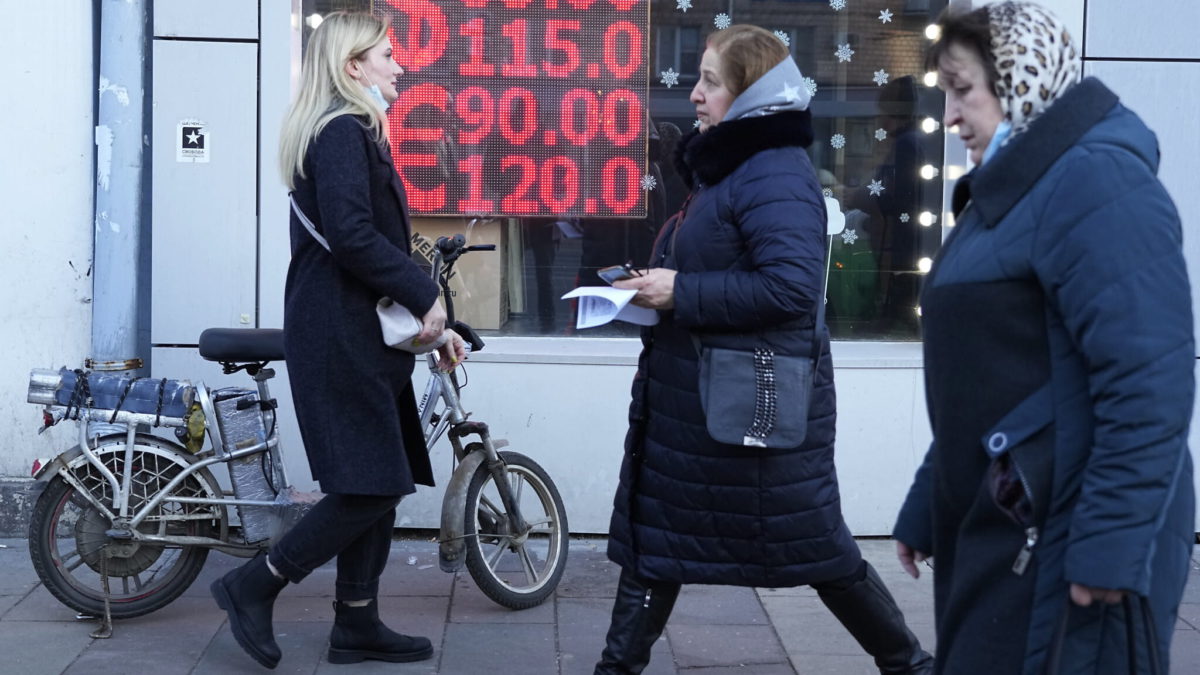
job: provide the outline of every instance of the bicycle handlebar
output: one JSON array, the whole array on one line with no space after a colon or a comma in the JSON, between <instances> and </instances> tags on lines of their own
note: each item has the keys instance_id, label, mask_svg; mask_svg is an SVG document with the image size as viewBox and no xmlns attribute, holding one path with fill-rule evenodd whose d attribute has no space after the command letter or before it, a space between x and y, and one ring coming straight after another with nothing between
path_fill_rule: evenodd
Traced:
<instances>
[{"instance_id":1,"label":"bicycle handlebar","mask_svg":"<svg viewBox=\"0 0 1200 675\"><path fill-rule=\"evenodd\" d=\"M496 245L492 244L466 246L466 236L460 233L449 237L441 236L435 242L436 255L432 272L441 288L446 307L449 322L451 326L455 322L452 295L449 284L449 273L458 258L467 252L478 251L496 251Z\"/></svg>"}]
</instances>

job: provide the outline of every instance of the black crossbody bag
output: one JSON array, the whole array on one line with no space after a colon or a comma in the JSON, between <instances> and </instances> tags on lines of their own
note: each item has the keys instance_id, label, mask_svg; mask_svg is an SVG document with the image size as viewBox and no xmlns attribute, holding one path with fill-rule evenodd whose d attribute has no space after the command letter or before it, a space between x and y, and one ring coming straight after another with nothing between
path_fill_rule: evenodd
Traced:
<instances>
[{"instance_id":1,"label":"black crossbody bag","mask_svg":"<svg viewBox=\"0 0 1200 675\"><path fill-rule=\"evenodd\" d=\"M813 332L811 353L809 357L781 354L765 346L749 350L705 345L694 332L691 337L699 357L699 393L709 435L718 442L749 447L777 449L800 447L807 435L808 412L813 390L813 378L819 362L825 318L825 300L827 276L823 274ZM676 218L669 257L663 257L674 265L675 248L674 240L683 221L691 198L690 194ZM767 331L757 331L758 336Z\"/></svg>"},{"instance_id":2,"label":"black crossbody bag","mask_svg":"<svg viewBox=\"0 0 1200 675\"><path fill-rule=\"evenodd\" d=\"M809 405L812 396L814 375L818 365L825 311L824 292L822 287L814 326L811 356L782 355L767 347L744 350L703 345L700 339L693 334L693 340L699 354L699 393L709 435L721 443L763 448L791 448L800 446L806 438Z\"/></svg>"}]
</instances>

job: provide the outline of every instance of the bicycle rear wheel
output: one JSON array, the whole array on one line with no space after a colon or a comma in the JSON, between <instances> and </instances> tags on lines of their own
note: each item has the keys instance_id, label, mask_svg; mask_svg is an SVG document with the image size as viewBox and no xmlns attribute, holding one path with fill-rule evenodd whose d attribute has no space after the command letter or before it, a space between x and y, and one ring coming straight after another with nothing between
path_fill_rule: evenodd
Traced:
<instances>
[{"instance_id":1,"label":"bicycle rear wheel","mask_svg":"<svg viewBox=\"0 0 1200 675\"><path fill-rule=\"evenodd\" d=\"M54 476L35 504L28 532L29 549L35 571L50 593L65 605L79 612L98 616L104 612L103 572L108 574L112 617L131 618L152 612L172 602L190 586L203 567L209 549L195 545L176 545L118 542L105 535L112 523L87 498L61 476ZM182 470L187 461L181 450L157 438L139 437L133 457L131 505L135 510L151 498ZM218 507L164 502L138 529L149 534L176 535L213 535L222 519ZM91 465L81 461L69 469L101 504L111 505L114 499L108 484ZM102 442L95 452L111 472L120 477L124 472L124 438L119 444ZM194 474L174 489L173 494L190 497L214 497L216 490Z\"/></svg>"},{"instance_id":2,"label":"bicycle rear wheel","mask_svg":"<svg viewBox=\"0 0 1200 675\"><path fill-rule=\"evenodd\" d=\"M487 465L480 465L468 487L465 528L468 569L482 592L498 604L511 609L526 609L540 604L553 593L565 569L567 557L568 529L565 507L553 481L535 461L519 453L506 451L499 453L506 466L506 472L515 502L526 525L525 531L516 531Z\"/></svg>"}]
</instances>

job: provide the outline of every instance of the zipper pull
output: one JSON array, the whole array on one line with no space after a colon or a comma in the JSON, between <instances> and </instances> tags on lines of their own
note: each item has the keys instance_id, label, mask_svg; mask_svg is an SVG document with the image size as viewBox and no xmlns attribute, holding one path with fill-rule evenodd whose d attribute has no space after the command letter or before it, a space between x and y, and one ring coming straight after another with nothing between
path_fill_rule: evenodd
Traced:
<instances>
[{"instance_id":1,"label":"zipper pull","mask_svg":"<svg viewBox=\"0 0 1200 675\"><path fill-rule=\"evenodd\" d=\"M1037 542L1039 534L1037 527L1031 527L1026 529L1026 541L1018 555L1012 566L1012 571L1019 576L1024 574L1032 557L1033 549Z\"/></svg>"},{"instance_id":2,"label":"zipper pull","mask_svg":"<svg viewBox=\"0 0 1200 675\"><path fill-rule=\"evenodd\" d=\"M647 589L645 595L644 601L643 608L649 608L650 606L652 591L651 589Z\"/></svg>"}]
</instances>

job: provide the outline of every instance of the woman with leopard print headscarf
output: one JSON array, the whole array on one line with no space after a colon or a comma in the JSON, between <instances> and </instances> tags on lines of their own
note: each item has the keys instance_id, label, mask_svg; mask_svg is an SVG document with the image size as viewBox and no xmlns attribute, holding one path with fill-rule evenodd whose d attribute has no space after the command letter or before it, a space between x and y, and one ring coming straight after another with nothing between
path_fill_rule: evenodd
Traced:
<instances>
[{"instance_id":1,"label":"woman with leopard print headscarf","mask_svg":"<svg viewBox=\"0 0 1200 675\"><path fill-rule=\"evenodd\" d=\"M976 168L955 185L953 207L957 224L942 249L922 292L926 390L934 440L898 518L895 534L901 565L916 577L915 561L934 558L938 673L1167 673L1167 655L1189 564L1194 528L1194 493L1187 435L1193 402L1195 353L1190 288L1181 248L1181 225L1175 207L1156 176L1160 152L1154 134L1096 78L1080 79L1080 54L1062 23L1036 3L1005 1L967 13L947 12L929 59L946 94L946 128L956 127Z\"/></svg>"}]
</instances>

